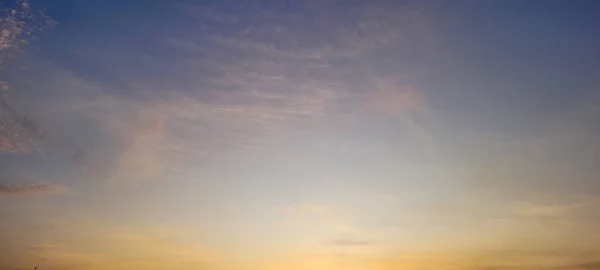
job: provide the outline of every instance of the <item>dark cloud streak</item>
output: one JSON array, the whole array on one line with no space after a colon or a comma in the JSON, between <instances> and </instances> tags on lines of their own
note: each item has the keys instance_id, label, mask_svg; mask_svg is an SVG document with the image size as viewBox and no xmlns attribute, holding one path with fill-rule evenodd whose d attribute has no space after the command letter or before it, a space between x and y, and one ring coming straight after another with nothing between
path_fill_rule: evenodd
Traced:
<instances>
[{"instance_id":1,"label":"dark cloud streak","mask_svg":"<svg viewBox=\"0 0 600 270\"><path fill-rule=\"evenodd\" d=\"M39 194L61 192L67 191L66 187L47 184L27 184L29 185L10 186L4 185L0 185L0 195L18 195Z\"/></svg>"}]
</instances>

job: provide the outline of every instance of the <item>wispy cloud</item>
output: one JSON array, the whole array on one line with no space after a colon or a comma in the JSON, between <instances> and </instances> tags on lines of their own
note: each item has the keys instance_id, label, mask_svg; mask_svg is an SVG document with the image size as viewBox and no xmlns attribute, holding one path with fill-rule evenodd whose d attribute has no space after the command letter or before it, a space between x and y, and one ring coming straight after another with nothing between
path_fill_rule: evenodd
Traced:
<instances>
[{"instance_id":1,"label":"wispy cloud","mask_svg":"<svg viewBox=\"0 0 600 270\"><path fill-rule=\"evenodd\" d=\"M7 60L25 47L31 41L35 39L42 33L55 25L54 21L39 10L33 9L27 1L21 0L2 7L0 11L0 65L6 68ZM7 97L10 88L7 82L0 80L0 152L4 151L11 152L23 152L27 153L38 149L36 143L43 135L38 129L36 125L26 116L21 114L9 104Z\"/></svg>"},{"instance_id":2,"label":"wispy cloud","mask_svg":"<svg viewBox=\"0 0 600 270\"><path fill-rule=\"evenodd\" d=\"M202 87L202 92L186 93L181 91L165 102L164 136L157 148L164 160L169 160L169 164L162 164L163 169L197 174L198 168L224 156L245 151L259 150L282 143L292 143L295 138L304 134L325 130L341 116L358 122L365 108L385 114L399 114L406 111L421 113L425 111L424 100L415 88L403 82L390 80L382 83L377 74L363 82L362 90L346 81L354 72L358 76L370 76L371 72L362 74L361 70L346 70L331 63L338 57L359 57L388 43L356 43L355 52L348 55L337 55L342 49L330 50L328 45L320 49L299 46L290 40L302 30L293 25L279 33L265 26L255 26L247 29L233 28L234 33L224 37L214 33L211 39L178 39L186 45L187 51L195 47L194 54L201 54L203 62L210 63L211 67L200 67L194 64L200 73L215 71L205 76L205 83L194 87ZM218 43L221 50L212 55L212 42ZM197 164L192 170L181 167L184 163ZM269 36L265 39L254 39L262 33ZM331 42L335 42L336 35L331 35ZM195 80L186 77L191 85ZM148 167L161 167L156 164ZM230 52L223 55L221 51Z\"/></svg>"},{"instance_id":3,"label":"wispy cloud","mask_svg":"<svg viewBox=\"0 0 600 270\"><path fill-rule=\"evenodd\" d=\"M27 116L20 113L14 108L10 106L3 95L4 90L0 90L0 153L1 151L16 153L29 153L38 149L37 144L44 136L35 123L30 120Z\"/></svg>"},{"instance_id":4,"label":"wispy cloud","mask_svg":"<svg viewBox=\"0 0 600 270\"><path fill-rule=\"evenodd\" d=\"M157 149L163 141L165 130L165 115L150 115L149 119L142 115L140 121L141 126L136 128L127 148L120 156L116 163L117 164L113 175L110 180L113 182L118 181L125 181L132 182L150 180L154 179L162 170L162 164ZM156 112L151 112L151 114L156 114Z\"/></svg>"},{"instance_id":5,"label":"wispy cloud","mask_svg":"<svg viewBox=\"0 0 600 270\"><path fill-rule=\"evenodd\" d=\"M60 185L40 184L28 184L30 185L10 186L4 185L0 185L0 195L28 195L33 194L62 193L69 192L68 187Z\"/></svg>"},{"instance_id":6,"label":"wispy cloud","mask_svg":"<svg viewBox=\"0 0 600 270\"><path fill-rule=\"evenodd\" d=\"M413 111L425 113L426 108L424 99L420 93L410 85L407 84L400 79L388 78L375 79L376 90L367 93L365 103L365 107L385 115L399 115L408 111Z\"/></svg>"},{"instance_id":7,"label":"wispy cloud","mask_svg":"<svg viewBox=\"0 0 600 270\"><path fill-rule=\"evenodd\" d=\"M245 5L238 7L249 11L230 14L226 6L189 4L181 5L181 28L192 24L202 35L179 35L175 32L152 37L160 54L142 47L136 52L127 51L128 46L118 46L121 38L111 36L115 46L103 47L90 46L76 55L97 65L98 69L118 82L110 85L90 77L76 76L77 72L50 64L37 66L52 69L44 71L47 89L56 92L47 102L35 101L62 118L63 128L83 121L90 124L96 138L81 138L77 140L82 150L73 149L69 152L85 152L85 160L78 160L76 166L83 167L87 174L85 178L102 178L117 183L145 181L172 174L198 175L206 165L238 154L291 143L300 136L329 129L340 119L359 121L366 111L397 115L406 112L425 112L424 99L415 86L407 81L395 79L402 68L391 66L383 70L369 60L376 55L389 54L389 58L403 58L403 53L413 59L429 55L422 44L431 42L425 37L430 35L425 18L414 8L401 5L386 8L367 5L347 6L331 15L326 12L329 3L307 2L301 5L315 12L315 19L307 20L305 13L275 13ZM134 63L137 68L127 72L114 72L116 66L128 67ZM277 26L259 22L275 20L280 22ZM57 136L74 136L61 131ZM6 145L5 149L14 149L16 145ZM307 30L320 28L324 33ZM403 47L405 51L398 53L398 46ZM348 16L347 11L360 16ZM62 138L63 144L67 144L68 138ZM98 139L105 148L98 147Z\"/></svg>"}]
</instances>

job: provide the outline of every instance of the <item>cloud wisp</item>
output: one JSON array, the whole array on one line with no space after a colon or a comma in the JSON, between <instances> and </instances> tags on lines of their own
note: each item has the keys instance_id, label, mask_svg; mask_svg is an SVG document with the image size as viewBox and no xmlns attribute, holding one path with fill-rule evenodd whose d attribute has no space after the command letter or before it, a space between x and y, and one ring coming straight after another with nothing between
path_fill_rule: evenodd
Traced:
<instances>
[{"instance_id":1,"label":"cloud wisp","mask_svg":"<svg viewBox=\"0 0 600 270\"><path fill-rule=\"evenodd\" d=\"M305 8L315 11L317 19L306 20L307 13L278 14L265 11L229 13L220 6L184 5L181 20L187 25L195 25L203 35L179 35L176 31L166 37L162 35L155 37L156 49L164 51L167 56L182 55L186 56L169 58L142 50L138 52L122 52L123 48L101 49L91 58L115 59L110 65L120 64L113 54L127 54L137 60L144 59L156 64L136 71L133 81L126 73L117 78L135 96L144 97L143 101L119 100L116 93L109 91L105 93L122 107L137 107L126 115L106 114L108 121L120 122L124 119L138 119L128 122L129 127L121 130L122 150L109 171L113 182L119 182L118 178L136 182L138 178L154 179L162 175L197 175L206 168L236 156L294 143L296 139L328 131L342 125L351 125L364 121L373 112L378 118L391 116L408 119L409 129L420 132L425 131L408 115L429 113L424 99L415 85L408 80L399 79L396 74L404 68L392 66L379 71L369 58L393 51L393 57L400 58L428 54L417 44L428 43L424 18L414 8L400 5L387 9L376 6L348 6L346 12L361 14L358 21L351 21L346 13L324 14L324 4L308 1ZM155 121L161 131L142 128L140 124ZM328 33L316 33L307 30L307 23ZM277 26L261 23L272 19L282 22ZM149 76L149 70L160 71L168 75ZM407 49L398 56L398 45ZM254 7L242 5L241 9L253 10ZM142 117L138 112L152 112ZM315 41L307 44L301 40ZM428 136L416 134L422 139ZM176 74L169 70L181 71Z\"/></svg>"},{"instance_id":2,"label":"cloud wisp","mask_svg":"<svg viewBox=\"0 0 600 270\"><path fill-rule=\"evenodd\" d=\"M57 193L61 194L70 191L67 187L59 185L41 184L27 184L29 185L12 186L0 185L0 195L19 195L42 194L48 194L48 193L52 194Z\"/></svg>"}]
</instances>

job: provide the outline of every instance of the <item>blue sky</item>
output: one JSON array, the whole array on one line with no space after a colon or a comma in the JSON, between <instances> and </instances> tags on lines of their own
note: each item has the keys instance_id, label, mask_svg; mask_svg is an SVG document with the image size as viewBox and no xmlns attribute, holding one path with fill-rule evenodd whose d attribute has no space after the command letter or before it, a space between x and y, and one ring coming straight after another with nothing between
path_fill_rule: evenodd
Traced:
<instances>
[{"instance_id":1,"label":"blue sky","mask_svg":"<svg viewBox=\"0 0 600 270\"><path fill-rule=\"evenodd\" d=\"M600 247L596 226L600 218L594 211L600 202L597 161L600 151L598 138L600 50L599 5L596 1L195 1L69 1L31 0L26 7L31 12L43 11L57 24L21 49L3 46L0 79L5 88L0 110L3 128L0 132L0 219L7 236L0 238L0 269L28 269L34 264L46 269L174 269L203 266L213 269L345 269L434 268L451 263L456 269L503 268L542 269L556 267L571 269L591 264ZM23 4L8 1L6 16Z\"/></svg>"}]
</instances>

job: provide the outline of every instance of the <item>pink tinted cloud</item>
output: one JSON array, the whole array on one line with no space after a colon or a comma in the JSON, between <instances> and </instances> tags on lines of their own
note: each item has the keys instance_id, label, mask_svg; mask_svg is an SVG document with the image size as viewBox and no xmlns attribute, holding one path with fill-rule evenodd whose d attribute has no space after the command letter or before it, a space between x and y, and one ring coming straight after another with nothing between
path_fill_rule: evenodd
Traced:
<instances>
[{"instance_id":1,"label":"pink tinted cloud","mask_svg":"<svg viewBox=\"0 0 600 270\"><path fill-rule=\"evenodd\" d=\"M407 112L408 111L415 111L421 113L425 113L425 100L421 93L414 87L398 78L379 78L374 81L375 90L366 92L364 98L364 107L369 110L371 110L383 115L399 115Z\"/></svg>"}]
</instances>

